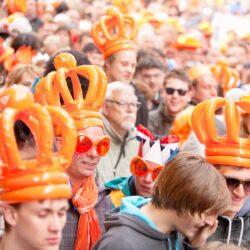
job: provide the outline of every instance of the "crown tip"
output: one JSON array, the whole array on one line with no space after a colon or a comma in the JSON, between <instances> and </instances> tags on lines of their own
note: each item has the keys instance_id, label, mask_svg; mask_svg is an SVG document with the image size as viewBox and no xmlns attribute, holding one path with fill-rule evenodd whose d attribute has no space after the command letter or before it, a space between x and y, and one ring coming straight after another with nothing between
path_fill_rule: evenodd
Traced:
<instances>
[{"instance_id":1,"label":"crown tip","mask_svg":"<svg viewBox=\"0 0 250 250\"><path fill-rule=\"evenodd\" d=\"M76 60L72 54L68 53L61 53L59 54L54 58L54 62L53 62L56 69L57 71L60 68L66 68L70 70L76 67L77 65L77 64Z\"/></svg>"}]
</instances>

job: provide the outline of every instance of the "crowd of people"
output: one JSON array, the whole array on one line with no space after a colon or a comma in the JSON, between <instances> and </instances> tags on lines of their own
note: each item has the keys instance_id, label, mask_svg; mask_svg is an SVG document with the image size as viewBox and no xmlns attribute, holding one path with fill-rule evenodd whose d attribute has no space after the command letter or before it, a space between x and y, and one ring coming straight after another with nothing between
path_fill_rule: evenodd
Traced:
<instances>
[{"instance_id":1,"label":"crowd of people","mask_svg":"<svg viewBox=\"0 0 250 250\"><path fill-rule=\"evenodd\" d=\"M91 250L130 249L241 250L250 249L250 81L250 31L247 26L250 15L250 4L245 1L221 0L102 0L5 0L1 2L0 17L0 207L1 225L0 250Z\"/></svg>"}]
</instances>

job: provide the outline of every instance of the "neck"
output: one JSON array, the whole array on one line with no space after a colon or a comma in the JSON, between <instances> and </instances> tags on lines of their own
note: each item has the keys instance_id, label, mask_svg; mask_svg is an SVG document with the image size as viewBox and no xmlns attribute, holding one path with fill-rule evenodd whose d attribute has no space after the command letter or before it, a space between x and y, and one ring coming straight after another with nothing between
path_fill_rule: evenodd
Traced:
<instances>
[{"instance_id":1,"label":"neck","mask_svg":"<svg viewBox=\"0 0 250 250\"><path fill-rule=\"evenodd\" d=\"M75 176L70 173L66 171L69 177L70 181L75 188L78 189L80 188L83 182L86 177L82 177L80 178L77 176Z\"/></svg>"},{"instance_id":2,"label":"neck","mask_svg":"<svg viewBox=\"0 0 250 250\"><path fill-rule=\"evenodd\" d=\"M127 132L128 131L124 129L113 125L111 124L110 124L115 133L118 135L123 139Z\"/></svg>"},{"instance_id":3,"label":"neck","mask_svg":"<svg viewBox=\"0 0 250 250\"><path fill-rule=\"evenodd\" d=\"M0 250L34 250L26 245L24 241L23 241L19 238L18 238L14 232L7 232L9 233L4 233L4 234L1 239L0 246Z\"/></svg>"},{"instance_id":4,"label":"neck","mask_svg":"<svg viewBox=\"0 0 250 250\"><path fill-rule=\"evenodd\" d=\"M234 212L228 211L226 212L222 215L229 217L231 219L233 219L235 217L236 213Z\"/></svg>"},{"instance_id":5,"label":"neck","mask_svg":"<svg viewBox=\"0 0 250 250\"><path fill-rule=\"evenodd\" d=\"M141 208L141 210L156 226L159 231L165 234L169 234L175 230L174 224L172 222L173 214L171 210L165 210L157 208L151 203L149 203Z\"/></svg>"}]
</instances>

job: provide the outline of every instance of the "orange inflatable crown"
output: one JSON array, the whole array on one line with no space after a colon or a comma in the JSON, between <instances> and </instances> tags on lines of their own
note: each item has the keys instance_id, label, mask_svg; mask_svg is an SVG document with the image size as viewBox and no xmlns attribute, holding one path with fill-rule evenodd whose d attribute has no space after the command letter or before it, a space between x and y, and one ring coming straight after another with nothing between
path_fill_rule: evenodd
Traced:
<instances>
[{"instance_id":1,"label":"orange inflatable crown","mask_svg":"<svg viewBox=\"0 0 250 250\"><path fill-rule=\"evenodd\" d=\"M236 87L239 81L239 73L234 69L228 66L228 65L225 61L221 60L219 60L216 65L211 66L211 70L213 74L219 83L222 84L224 94L229 90Z\"/></svg>"},{"instance_id":2,"label":"orange inflatable crown","mask_svg":"<svg viewBox=\"0 0 250 250\"><path fill-rule=\"evenodd\" d=\"M103 127L103 123L100 112L100 109L103 103L105 97L107 84L107 78L103 70L97 66L91 65L84 65L77 67L75 58L70 53L61 53L55 57L54 64L56 71L50 73L39 81L35 88L35 92L34 96L36 101L44 105L51 105L61 107L68 111L75 122L77 129L81 129L93 126L99 126ZM81 75L89 80L89 85L85 98L83 98L82 90L78 75ZM73 87L73 98L71 95L66 80L67 77L71 78ZM59 101L61 96L63 104Z\"/></svg>"},{"instance_id":3,"label":"orange inflatable crown","mask_svg":"<svg viewBox=\"0 0 250 250\"><path fill-rule=\"evenodd\" d=\"M118 7L120 11L124 14L128 14L131 10L132 9L134 4L134 0L113 0L112 3L112 5Z\"/></svg>"},{"instance_id":4,"label":"orange inflatable crown","mask_svg":"<svg viewBox=\"0 0 250 250\"><path fill-rule=\"evenodd\" d=\"M202 76L207 75L212 75L212 73L210 69L207 65L201 64L197 64L199 65L194 65L194 66L186 70L186 72L191 81L193 81Z\"/></svg>"},{"instance_id":5,"label":"orange inflatable crown","mask_svg":"<svg viewBox=\"0 0 250 250\"><path fill-rule=\"evenodd\" d=\"M213 164L236 166L246 167L250 168L250 137L246 138L240 138L240 115L239 108L243 109L250 115L250 100L244 99L236 102L232 99L228 99L216 97L205 101L197 105L194 110L192 114L192 126L195 133L200 142L206 146L206 157L209 162ZM218 136L216 128L214 119L216 110L225 106L225 113L224 113L226 125L227 132L225 136Z\"/></svg>"},{"instance_id":6,"label":"orange inflatable crown","mask_svg":"<svg viewBox=\"0 0 250 250\"><path fill-rule=\"evenodd\" d=\"M70 198L71 194L71 189L69 185L67 175L63 172L69 165L75 149L76 139L76 131L73 120L66 111L55 107L44 107L39 104L34 103L32 96L27 87L17 85L5 90L0 93L1 111L0 116L0 200L10 203L17 203L38 200L58 198ZM27 160L21 158L14 132L14 125L17 120L24 122L30 129L35 139L37 147L37 157ZM62 144L60 149L57 153L53 153L53 124L59 126L63 132L62 137Z\"/></svg>"},{"instance_id":7,"label":"orange inflatable crown","mask_svg":"<svg viewBox=\"0 0 250 250\"><path fill-rule=\"evenodd\" d=\"M94 24L91 31L92 36L97 47L101 50L103 54L105 59L117 52L122 50L133 49L135 48L133 39L134 40L137 33L138 27L137 29L137 24L134 18L130 16L122 14L119 9L115 7L107 8L106 15L101 17L100 20L95 23Z\"/></svg>"},{"instance_id":8,"label":"orange inflatable crown","mask_svg":"<svg viewBox=\"0 0 250 250\"><path fill-rule=\"evenodd\" d=\"M183 34L179 35L176 41L172 46L179 50L192 50L192 51L202 47L202 45L198 39L194 37L187 34Z\"/></svg>"},{"instance_id":9,"label":"orange inflatable crown","mask_svg":"<svg viewBox=\"0 0 250 250\"><path fill-rule=\"evenodd\" d=\"M26 0L7 0L7 4L9 12L12 14L16 12L18 12L25 13L27 8L27 5Z\"/></svg>"}]
</instances>

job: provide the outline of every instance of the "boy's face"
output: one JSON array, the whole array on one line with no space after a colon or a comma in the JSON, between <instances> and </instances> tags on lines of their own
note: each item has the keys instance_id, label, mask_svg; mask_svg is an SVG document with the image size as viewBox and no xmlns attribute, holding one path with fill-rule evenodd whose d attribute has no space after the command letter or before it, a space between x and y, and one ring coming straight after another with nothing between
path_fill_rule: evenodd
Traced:
<instances>
[{"instance_id":1,"label":"boy's face","mask_svg":"<svg viewBox=\"0 0 250 250\"><path fill-rule=\"evenodd\" d=\"M233 217L236 213L240 211L250 193L248 190L247 186L245 184L245 188L242 184L236 185L232 185L235 181L239 180L240 181L250 181L250 169L248 168L239 167L227 166L221 166L219 169L220 173L226 178L228 189L230 191L231 197L232 202L229 211L227 211L228 216Z\"/></svg>"},{"instance_id":2,"label":"boy's face","mask_svg":"<svg viewBox=\"0 0 250 250\"><path fill-rule=\"evenodd\" d=\"M4 211L5 219L11 226L10 231L15 237L15 242L12 244L18 244L24 249L31 250L29 249L44 250L55 250L59 249L60 244L62 236L62 231L65 225L66 221L68 206L68 201L65 199L49 199L51 200L39 201L35 201L22 203L19 208L15 208L11 206L8 206L3 209Z\"/></svg>"}]
</instances>

